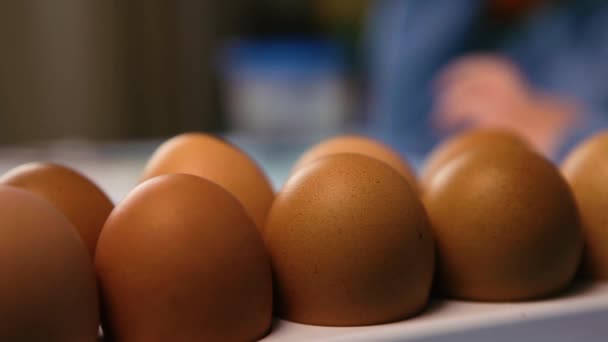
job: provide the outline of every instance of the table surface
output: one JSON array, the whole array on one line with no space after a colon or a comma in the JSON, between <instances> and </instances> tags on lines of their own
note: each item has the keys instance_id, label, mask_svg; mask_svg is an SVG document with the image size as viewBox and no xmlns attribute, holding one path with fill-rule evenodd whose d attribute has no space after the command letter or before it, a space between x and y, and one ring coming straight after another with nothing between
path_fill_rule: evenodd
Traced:
<instances>
[{"instance_id":1,"label":"table surface","mask_svg":"<svg viewBox=\"0 0 608 342\"><path fill-rule=\"evenodd\" d=\"M275 319L272 332L263 341L306 341L315 340L338 341L429 341L433 342L454 341L603 341L608 340L608 283L577 283L561 296L544 300L518 303L483 303L438 299L432 300L428 308L419 316L399 322L381 325L360 327L325 327L304 325ZM0 148L0 174L15 166L32 161L48 161L61 163L73 167L87 175L101 186L115 202L119 202L137 183L145 161L161 141L145 141L99 145L82 142L64 142L41 146ZM307 148L308 144L293 144L269 145L238 138L232 140L250 153L267 172L277 190L283 183L293 163L299 154ZM421 158L408 157L415 167L420 165Z\"/></svg>"}]
</instances>

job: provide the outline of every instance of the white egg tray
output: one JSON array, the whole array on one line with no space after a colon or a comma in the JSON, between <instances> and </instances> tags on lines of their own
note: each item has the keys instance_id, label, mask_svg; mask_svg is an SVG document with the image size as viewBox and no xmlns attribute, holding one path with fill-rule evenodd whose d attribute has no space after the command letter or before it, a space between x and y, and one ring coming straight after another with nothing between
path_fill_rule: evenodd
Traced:
<instances>
[{"instance_id":1,"label":"white egg tray","mask_svg":"<svg viewBox=\"0 0 608 342\"><path fill-rule=\"evenodd\" d=\"M487 303L440 299L432 300L426 310L416 317L388 324L356 327L329 327L305 325L276 319L270 334L263 338L263 342L288 341L354 341L394 342L399 341L433 342L520 341L583 342L608 341L608 283L588 283L578 282L561 295L537 301L510 303ZM33 160L52 160L76 167L101 185L117 203L134 186L148 152L152 151L154 144L150 144L144 153L132 153L129 145L120 151L128 151L120 158L94 155L90 150L79 148L75 152L61 148L42 154L36 150L29 151L0 150L0 174L21 163ZM263 163L277 187L287 175L290 163L264 159Z\"/></svg>"},{"instance_id":2,"label":"white egg tray","mask_svg":"<svg viewBox=\"0 0 608 342\"><path fill-rule=\"evenodd\" d=\"M580 283L575 284L567 291L559 296L537 301L510 303L488 303L438 299L432 301L424 312L413 318L389 324L357 327L329 327L305 325L276 319L271 333L261 341L267 342L284 341L364 341L387 342L405 341L428 342L524 341L583 342L608 341L608 283Z\"/></svg>"}]
</instances>

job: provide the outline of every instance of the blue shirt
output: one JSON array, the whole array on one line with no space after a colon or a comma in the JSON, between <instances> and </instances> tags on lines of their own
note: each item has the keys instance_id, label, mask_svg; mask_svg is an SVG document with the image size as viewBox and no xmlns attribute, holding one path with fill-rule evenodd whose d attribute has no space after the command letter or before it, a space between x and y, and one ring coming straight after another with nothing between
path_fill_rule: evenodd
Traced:
<instances>
[{"instance_id":1,"label":"blue shirt","mask_svg":"<svg viewBox=\"0 0 608 342\"><path fill-rule=\"evenodd\" d=\"M421 155L427 153L440 138L430 127L429 114L433 100L430 85L438 70L457 57L473 52L467 43L474 32L485 0L378 0L375 5L370 21L368 36L369 67L371 86L370 113L367 124L372 134L380 137L399 150L411 152ZM546 90L556 95L567 95L583 105L584 117L582 125L570 132L556 158L560 157L574 144L595 131L608 127L608 1L593 0L551 2L537 10L516 26L490 51L508 56L520 67L533 86Z\"/></svg>"}]
</instances>

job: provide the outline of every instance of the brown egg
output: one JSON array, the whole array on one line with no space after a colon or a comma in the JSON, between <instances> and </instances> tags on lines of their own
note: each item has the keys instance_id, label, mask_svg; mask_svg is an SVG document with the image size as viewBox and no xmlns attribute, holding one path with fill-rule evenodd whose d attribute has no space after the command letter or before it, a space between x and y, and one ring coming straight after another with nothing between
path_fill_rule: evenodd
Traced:
<instances>
[{"instance_id":1,"label":"brown egg","mask_svg":"<svg viewBox=\"0 0 608 342\"><path fill-rule=\"evenodd\" d=\"M93 269L85 247L72 224L58 211L47 202L33 194L17 188L0 186L0 285L0 341L96 341L99 324L97 294Z\"/></svg>"},{"instance_id":2,"label":"brown egg","mask_svg":"<svg viewBox=\"0 0 608 342\"><path fill-rule=\"evenodd\" d=\"M278 312L281 317L292 321L309 324L340 326L365 325L389 322L412 316L424 308L427 302L432 280L434 260L433 243L425 211L415 192L403 177L388 165L375 159L357 154L336 154L316 160L302 167L290 178L274 201L263 233L273 267Z\"/></svg>"},{"instance_id":3,"label":"brown egg","mask_svg":"<svg viewBox=\"0 0 608 342\"><path fill-rule=\"evenodd\" d=\"M360 154L377 159L386 163L407 179L410 185L417 189L418 187L415 173L406 160L397 152L392 149L388 146L380 142L363 136L346 135L332 138L321 142L315 145L302 155L298 160L293 169L294 173L303 166L322 157L339 153L353 153Z\"/></svg>"},{"instance_id":4,"label":"brown egg","mask_svg":"<svg viewBox=\"0 0 608 342\"><path fill-rule=\"evenodd\" d=\"M579 263L582 247L582 242L577 211L573 196L565 181L554 166L540 155L515 145L489 146L468 151L447 163L436 176L425 193L424 200L431 222L437 247L437 286L447 295L460 298L487 301L507 301L531 299L549 295L564 289L571 281Z\"/></svg>"},{"instance_id":5,"label":"brown egg","mask_svg":"<svg viewBox=\"0 0 608 342\"><path fill-rule=\"evenodd\" d=\"M601 133L590 138L575 148L568 156L562 165L562 171L571 186L578 204L581 217L581 225L586 245L583 265L583 269L587 275L599 279L608 279L608 184L606 180L608 176L608 133Z\"/></svg>"},{"instance_id":6,"label":"brown egg","mask_svg":"<svg viewBox=\"0 0 608 342\"><path fill-rule=\"evenodd\" d=\"M143 179L146 180L159 175L173 173L183 173L190 174L205 178L214 182L225 188L241 202L258 227L263 226L268 210L274 197L272 186L263 171L251 158L238 148L224 141L210 135L199 133L190 133L177 136L167 141L160 146L149 160L144 172Z\"/></svg>"},{"instance_id":7,"label":"brown egg","mask_svg":"<svg viewBox=\"0 0 608 342\"><path fill-rule=\"evenodd\" d=\"M512 145L521 147L526 149L530 149L529 144L516 134L505 130L497 129L474 129L457 135L446 140L434 149L426 161L421 176L421 184L423 189L427 188L441 168L454 158L472 148L482 146L493 146Z\"/></svg>"},{"instance_id":8,"label":"brown egg","mask_svg":"<svg viewBox=\"0 0 608 342\"><path fill-rule=\"evenodd\" d=\"M110 216L100 236L96 257L96 266L101 285L105 309L104 329L113 341L246 341L262 337L270 329L272 304L272 284L269 261L261 238L254 224L238 201L223 188L202 178L183 174L171 174L157 177L141 184L120 203Z\"/></svg>"},{"instance_id":9,"label":"brown egg","mask_svg":"<svg viewBox=\"0 0 608 342\"><path fill-rule=\"evenodd\" d=\"M29 163L13 169L0 178L0 184L8 185L22 188L42 197L47 200L68 218L77 229L89 251L91 258L93 258L99 234L105 221L114 207L112 202L101 189L85 176L67 167L48 163Z\"/></svg>"}]
</instances>

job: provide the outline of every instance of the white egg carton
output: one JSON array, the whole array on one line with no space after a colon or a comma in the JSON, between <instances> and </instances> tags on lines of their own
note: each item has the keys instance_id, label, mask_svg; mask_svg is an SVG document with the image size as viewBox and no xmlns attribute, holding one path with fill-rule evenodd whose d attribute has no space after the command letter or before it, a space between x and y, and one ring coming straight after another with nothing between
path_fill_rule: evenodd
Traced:
<instances>
[{"instance_id":1,"label":"white egg carton","mask_svg":"<svg viewBox=\"0 0 608 342\"><path fill-rule=\"evenodd\" d=\"M305 325L277 319L273 325L272 332L261 340L265 342L286 341L353 341L394 342L398 341L433 342L523 341L582 342L608 341L608 283L579 283L572 285L569 290L558 296L536 301L512 303L487 303L440 299L432 300L427 309L416 317L389 324L354 327L329 327ZM128 152L120 158L91 158L88 152L85 159L60 149L51 156L26 156L26 161L16 157L24 154L11 151L0 151L0 173L23 162L40 159L57 161L77 168L99 183L117 203L135 185L146 157L137 153L131 156ZM264 164L276 187L284 180L290 164L284 161L264 160ZM152 150L155 145L151 144L148 149Z\"/></svg>"},{"instance_id":2,"label":"white egg carton","mask_svg":"<svg viewBox=\"0 0 608 342\"><path fill-rule=\"evenodd\" d=\"M280 320L275 321L272 332L261 341L267 342L284 341L363 341L386 342L408 341L425 342L469 342L484 341L501 342L505 341L600 342L608 341L608 283L576 283L567 291L559 296L537 301L510 303L488 303L438 299L431 301L428 308L418 316L402 321L381 325L354 327L327 327L306 325Z\"/></svg>"}]
</instances>

